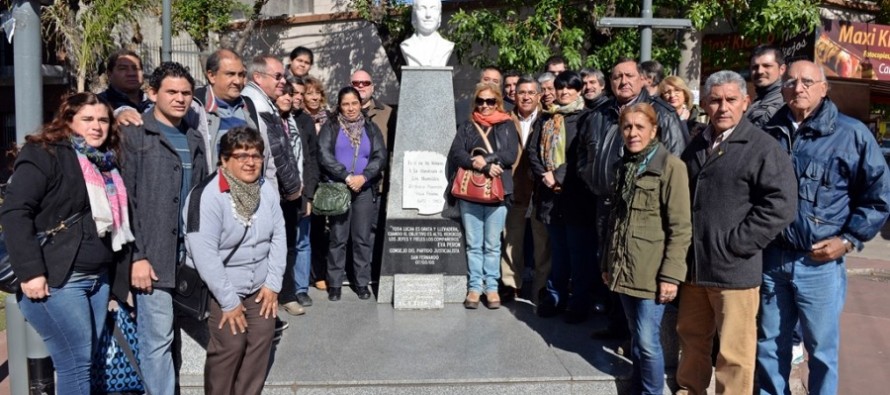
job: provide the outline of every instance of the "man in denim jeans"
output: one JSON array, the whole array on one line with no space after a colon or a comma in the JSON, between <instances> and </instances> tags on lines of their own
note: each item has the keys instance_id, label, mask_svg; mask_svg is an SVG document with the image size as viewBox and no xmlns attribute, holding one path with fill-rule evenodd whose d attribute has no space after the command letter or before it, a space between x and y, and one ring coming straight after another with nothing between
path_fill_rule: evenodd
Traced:
<instances>
[{"instance_id":1,"label":"man in denim jeans","mask_svg":"<svg viewBox=\"0 0 890 395\"><path fill-rule=\"evenodd\" d=\"M767 124L764 129L777 140L791 156L798 181L799 206L795 220L764 252L757 362L760 394L790 394L788 379L791 368L792 331L799 317L807 352L809 373L807 388L810 394L836 394L838 381L839 322L845 298L846 284L845 255L875 236L888 217L890 210L890 173L874 138L864 124L841 113L827 95L829 86L821 67L809 61L798 61L790 65L782 80L782 93L786 103Z\"/></svg>"}]
</instances>

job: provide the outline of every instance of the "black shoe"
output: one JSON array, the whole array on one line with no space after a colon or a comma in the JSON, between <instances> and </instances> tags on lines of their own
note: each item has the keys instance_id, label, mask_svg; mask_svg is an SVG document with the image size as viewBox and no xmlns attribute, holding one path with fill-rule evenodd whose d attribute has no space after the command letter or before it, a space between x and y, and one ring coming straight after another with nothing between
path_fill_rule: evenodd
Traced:
<instances>
[{"instance_id":1,"label":"black shoe","mask_svg":"<svg viewBox=\"0 0 890 395\"><path fill-rule=\"evenodd\" d=\"M619 330L609 327L596 330L591 333L591 337L595 339L606 340L625 340L630 338L630 333L626 330Z\"/></svg>"},{"instance_id":2,"label":"black shoe","mask_svg":"<svg viewBox=\"0 0 890 395\"><path fill-rule=\"evenodd\" d=\"M515 288L507 286L503 286L499 288L498 295L499 293L501 303L509 303L515 300L519 294L519 290Z\"/></svg>"},{"instance_id":3,"label":"black shoe","mask_svg":"<svg viewBox=\"0 0 890 395\"><path fill-rule=\"evenodd\" d=\"M339 301L341 298L341 288L339 287L328 287L327 292L328 290L328 300L331 301Z\"/></svg>"},{"instance_id":4,"label":"black shoe","mask_svg":"<svg viewBox=\"0 0 890 395\"><path fill-rule=\"evenodd\" d=\"M551 303L545 302L539 305L536 312L538 316L544 318L548 318L556 316L560 314L560 309L556 306Z\"/></svg>"},{"instance_id":5,"label":"black shoe","mask_svg":"<svg viewBox=\"0 0 890 395\"><path fill-rule=\"evenodd\" d=\"M571 311L567 311L564 316L563 319L565 323L574 325L575 324L579 324L585 322L587 319L587 314L585 313Z\"/></svg>"},{"instance_id":6,"label":"black shoe","mask_svg":"<svg viewBox=\"0 0 890 395\"><path fill-rule=\"evenodd\" d=\"M297 293L296 296L296 300L301 306L306 307L312 306L313 302L313 301L307 293Z\"/></svg>"},{"instance_id":7,"label":"black shoe","mask_svg":"<svg viewBox=\"0 0 890 395\"><path fill-rule=\"evenodd\" d=\"M370 298L371 296L371 291L370 291L368 286L361 286L356 288L356 292L360 300L366 300Z\"/></svg>"},{"instance_id":8,"label":"black shoe","mask_svg":"<svg viewBox=\"0 0 890 395\"><path fill-rule=\"evenodd\" d=\"M275 327L275 332L278 333L282 332L288 328L289 328L289 323L280 319L276 318Z\"/></svg>"}]
</instances>

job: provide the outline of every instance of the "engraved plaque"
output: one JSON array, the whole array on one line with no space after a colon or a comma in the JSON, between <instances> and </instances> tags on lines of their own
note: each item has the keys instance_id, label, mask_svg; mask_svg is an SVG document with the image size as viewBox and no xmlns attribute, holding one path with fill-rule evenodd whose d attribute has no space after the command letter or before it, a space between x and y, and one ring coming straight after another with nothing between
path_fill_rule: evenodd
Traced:
<instances>
[{"instance_id":1,"label":"engraved plaque","mask_svg":"<svg viewBox=\"0 0 890 395\"><path fill-rule=\"evenodd\" d=\"M420 215L433 215L441 212L445 202L444 193L448 183L445 171L447 158L441 153L429 151L404 151L403 168L402 209L417 209Z\"/></svg>"},{"instance_id":2,"label":"engraved plaque","mask_svg":"<svg viewBox=\"0 0 890 395\"><path fill-rule=\"evenodd\" d=\"M398 310L413 310L444 309L444 276L441 274L429 274L425 275L411 274L394 274L394 298L393 300L394 308Z\"/></svg>"}]
</instances>

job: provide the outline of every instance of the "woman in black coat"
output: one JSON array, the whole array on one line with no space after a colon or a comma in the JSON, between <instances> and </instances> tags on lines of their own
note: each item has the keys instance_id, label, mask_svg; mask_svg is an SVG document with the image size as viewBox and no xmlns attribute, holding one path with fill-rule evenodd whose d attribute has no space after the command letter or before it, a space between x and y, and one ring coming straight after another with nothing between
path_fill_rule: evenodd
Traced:
<instances>
[{"instance_id":1,"label":"woman in black coat","mask_svg":"<svg viewBox=\"0 0 890 395\"><path fill-rule=\"evenodd\" d=\"M498 282L500 274L501 235L505 225L508 202L513 191L512 180L512 166L516 159L518 151L518 134L510 117L503 109L503 101L499 86L488 83L481 83L476 86L473 112L470 119L462 123L458 128L449 153L449 163L465 169L480 172L489 177L501 177L504 189L504 200L499 202L481 203L462 199L458 201L465 234L468 265L468 292L464 304L467 309L477 309L484 291L490 309L500 308Z\"/></svg>"},{"instance_id":2,"label":"woman in black coat","mask_svg":"<svg viewBox=\"0 0 890 395\"><path fill-rule=\"evenodd\" d=\"M55 118L38 133L28 136L15 164L15 169L0 216L7 240L12 267L21 284L17 297L22 313L45 341L57 372L57 386L67 394L90 394L90 370L93 352L107 317L111 275L115 274L115 253L124 251L125 245L134 240L130 227L126 189L118 169L121 136L115 125L111 107L92 93L80 93L65 98ZM41 244L37 233L60 227L64 222L65 227ZM123 275L124 293L130 279Z\"/></svg>"},{"instance_id":3,"label":"woman in black coat","mask_svg":"<svg viewBox=\"0 0 890 395\"><path fill-rule=\"evenodd\" d=\"M365 118L361 110L360 94L355 88L345 87L338 92L338 110L335 118L328 121L321 129L319 136L319 169L323 182L344 182L352 192L352 200L349 210L344 214L330 217L330 249L328 257L327 286L329 300L336 301L341 298L341 287L345 277L347 243L351 237L356 292L361 300L367 299L372 295L368 286L371 279L371 262L373 250L372 224L375 218L376 185L387 162L387 153L381 132L369 119Z\"/></svg>"},{"instance_id":4,"label":"woman in black coat","mask_svg":"<svg viewBox=\"0 0 890 395\"><path fill-rule=\"evenodd\" d=\"M554 316L566 310L565 322L578 323L586 321L590 288L595 272L595 268L592 244L595 240L593 208L595 204L593 195L585 188L578 174L577 161L581 120L587 115L582 94L583 81L577 73L569 71L561 73L554 82L556 89L556 101L537 122L526 149L535 182L534 199L538 217L547 227L552 247L552 266L546 289L546 294L537 307L537 314L543 317ZM572 291L570 296L569 289L570 280Z\"/></svg>"}]
</instances>

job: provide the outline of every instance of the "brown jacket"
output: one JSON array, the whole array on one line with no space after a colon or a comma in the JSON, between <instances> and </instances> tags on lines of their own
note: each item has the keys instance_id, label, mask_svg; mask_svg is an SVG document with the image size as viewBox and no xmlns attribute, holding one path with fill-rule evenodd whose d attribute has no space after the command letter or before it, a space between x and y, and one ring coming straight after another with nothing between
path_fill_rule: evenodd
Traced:
<instances>
[{"instance_id":1,"label":"brown jacket","mask_svg":"<svg viewBox=\"0 0 890 395\"><path fill-rule=\"evenodd\" d=\"M390 133L394 133L395 125L395 119L392 107L381 102L371 97L371 105L366 111L366 115L381 131L384 143L389 149L389 142L391 137Z\"/></svg>"},{"instance_id":2,"label":"brown jacket","mask_svg":"<svg viewBox=\"0 0 890 395\"><path fill-rule=\"evenodd\" d=\"M516 129L519 142L519 150L516 161L513 166L513 181L514 185L513 200L513 204L518 207L527 207L531 202L532 193L534 189L534 182L529 164L524 155L526 141L522 141L522 130L516 106L510 113ZM541 113L540 104L536 110L536 117L540 117ZM527 140L531 138L532 131L530 130Z\"/></svg>"}]
</instances>

